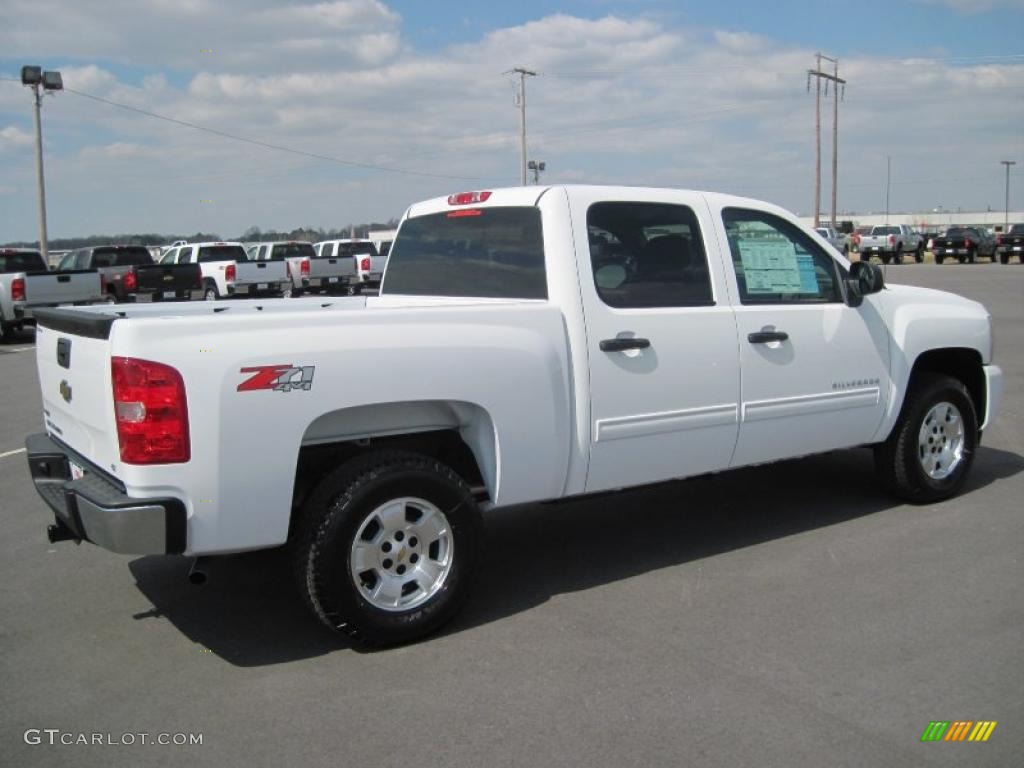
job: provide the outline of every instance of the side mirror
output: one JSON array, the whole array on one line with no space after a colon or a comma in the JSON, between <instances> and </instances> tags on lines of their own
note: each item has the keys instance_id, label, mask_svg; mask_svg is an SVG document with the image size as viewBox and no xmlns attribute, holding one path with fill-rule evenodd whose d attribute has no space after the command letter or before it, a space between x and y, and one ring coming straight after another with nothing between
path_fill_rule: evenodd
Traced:
<instances>
[{"instance_id":1,"label":"side mirror","mask_svg":"<svg viewBox=\"0 0 1024 768\"><path fill-rule=\"evenodd\" d=\"M884 286L884 275L882 269L875 264L865 261L858 261L851 264L850 275L847 281L847 304L852 307L860 306L864 296L881 291Z\"/></svg>"}]
</instances>

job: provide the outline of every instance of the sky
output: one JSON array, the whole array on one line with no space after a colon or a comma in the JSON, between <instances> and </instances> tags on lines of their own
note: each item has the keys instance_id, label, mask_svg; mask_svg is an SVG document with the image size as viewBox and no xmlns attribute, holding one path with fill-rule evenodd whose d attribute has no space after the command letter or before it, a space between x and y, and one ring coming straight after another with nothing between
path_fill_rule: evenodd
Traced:
<instances>
[{"instance_id":1,"label":"sky","mask_svg":"<svg viewBox=\"0 0 1024 768\"><path fill-rule=\"evenodd\" d=\"M817 51L839 59L840 75L848 81L839 106L839 210L863 213L885 211L887 157L891 211L1003 209L1006 173L999 160L1018 160L1011 176L1011 209L1024 206L1024 0L929 0L840 2L637 0L521 0L511 3L404 0L338 0L316 3L257 0L2 0L0 21L0 243L37 238L32 96L17 80L23 63L61 71L67 91L44 98L43 123L49 237L140 232L240 234L248 228L334 227L399 217L411 202L452 192L512 185L519 182L518 112L512 67L535 70L526 83L529 157L547 163L541 183L606 183L714 190L771 200L803 216L813 210L814 96L806 82ZM822 107L822 209L830 206L831 110L830 100Z\"/></svg>"}]
</instances>

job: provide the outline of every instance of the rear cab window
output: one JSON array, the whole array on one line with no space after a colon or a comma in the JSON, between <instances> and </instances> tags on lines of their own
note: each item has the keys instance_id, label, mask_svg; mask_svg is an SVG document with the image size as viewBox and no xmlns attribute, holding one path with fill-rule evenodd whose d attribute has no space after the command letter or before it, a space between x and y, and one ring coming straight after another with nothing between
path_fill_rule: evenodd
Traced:
<instances>
[{"instance_id":1,"label":"rear cab window","mask_svg":"<svg viewBox=\"0 0 1024 768\"><path fill-rule=\"evenodd\" d=\"M269 259L274 261L297 257L305 257L312 258L316 256L312 243L288 243L286 244L276 244L272 246Z\"/></svg>"},{"instance_id":2,"label":"rear cab window","mask_svg":"<svg viewBox=\"0 0 1024 768\"><path fill-rule=\"evenodd\" d=\"M337 243L337 256L371 255L375 257L380 255L372 242L364 243Z\"/></svg>"},{"instance_id":3,"label":"rear cab window","mask_svg":"<svg viewBox=\"0 0 1024 768\"><path fill-rule=\"evenodd\" d=\"M92 263L94 268L120 266L144 266L154 263L147 248L141 247L129 247L113 248L96 248L93 252Z\"/></svg>"},{"instance_id":4,"label":"rear cab window","mask_svg":"<svg viewBox=\"0 0 1024 768\"><path fill-rule=\"evenodd\" d=\"M392 247L381 293L398 295L520 299L546 299L548 295L540 210L535 207L515 206L496 206L479 208L462 208L409 218L405 220Z\"/></svg>"},{"instance_id":5,"label":"rear cab window","mask_svg":"<svg viewBox=\"0 0 1024 768\"><path fill-rule=\"evenodd\" d=\"M224 261L236 261L245 262L247 259L244 249L240 246L216 245L218 246L202 246L199 248L198 261L201 263Z\"/></svg>"},{"instance_id":6,"label":"rear cab window","mask_svg":"<svg viewBox=\"0 0 1024 768\"><path fill-rule=\"evenodd\" d=\"M17 252L0 250L0 273L7 273L22 272L32 274L47 272L46 265L40 253L36 252Z\"/></svg>"}]
</instances>

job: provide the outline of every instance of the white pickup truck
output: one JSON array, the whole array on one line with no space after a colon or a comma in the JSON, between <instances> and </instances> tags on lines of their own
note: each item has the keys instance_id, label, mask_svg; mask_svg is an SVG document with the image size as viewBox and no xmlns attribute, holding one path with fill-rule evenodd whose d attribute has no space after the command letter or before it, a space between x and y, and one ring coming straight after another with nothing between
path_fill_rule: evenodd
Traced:
<instances>
[{"instance_id":1,"label":"white pickup truck","mask_svg":"<svg viewBox=\"0 0 1024 768\"><path fill-rule=\"evenodd\" d=\"M203 242L172 247L160 260L160 264L199 264L202 274L202 284L203 298L210 301L234 295L237 268L236 258L239 252L245 257L244 250L239 243L213 242Z\"/></svg>"},{"instance_id":2,"label":"white pickup truck","mask_svg":"<svg viewBox=\"0 0 1024 768\"><path fill-rule=\"evenodd\" d=\"M944 499L959 491L1001 399L1001 370L992 362L992 318L982 305L949 293L883 283L881 268L863 261L851 265L790 213L766 203L719 194L629 187L553 186L464 193L414 204L403 217L379 297L350 297L321 302L247 302L215 307L203 304L52 310L40 315L36 349L46 432L27 438L27 459L36 489L52 509L50 539L88 540L115 552L208 555L290 545L300 593L323 624L369 643L393 644L432 632L455 614L475 577L482 511L528 502L562 499L856 446L873 446L880 478L899 497L920 504ZM259 455L259 471L237 457Z\"/></svg>"},{"instance_id":3,"label":"white pickup truck","mask_svg":"<svg viewBox=\"0 0 1024 768\"><path fill-rule=\"evenodd\" d=\"M859 240L858 247L861 259L865 260L874 255L879 257L884 264L894 263L899 264L903 263L904 256L908 254L918 263L923 262L925 244L923 238L908 225L883 225L872 227L870 233L862 236Z\"/></svg>"},{"instance_id":4,"label":"white pickup truck","mask_svg":"<svg viewBox=\"0 0 1024 768\"><path fill-rule=\"evenodd\" d=\"M94 270L63 270L50 272L39 251L30 249L1 248L0 253L0 340L6 340L10 333L34 321L34 312L40 308L56 306L60 304L85 304L103 301L106 297L102 274Z\"/></svg>"}]
</instances>

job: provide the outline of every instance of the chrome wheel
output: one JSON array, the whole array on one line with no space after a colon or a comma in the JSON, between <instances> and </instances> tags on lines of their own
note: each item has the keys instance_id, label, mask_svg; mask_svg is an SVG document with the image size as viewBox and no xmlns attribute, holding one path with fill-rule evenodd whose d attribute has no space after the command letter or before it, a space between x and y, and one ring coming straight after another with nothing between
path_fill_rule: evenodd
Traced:
<instances>
[{"instance_id":1,"label":"chrome wheel","mask_svg":"<svg viewBox=\"0 0 1024 768\"><path fill-rule=\"evenodd\" d=\"M353 540L349 561L351 576L362 598L376 608L387 611L402 611L412 609L426 602L442 588L451 570L453 559L453 537L447 518L435 505L421 498L404 497L390 500L373 510L361 524Z\"/></svg>"},{"instance_id":2,"label":"chrome wheel","mask_svg":"<svg viewBox=\"0 0 1024 768\"><path fill-rule=\"evenodd\" d=\"M964 423L960 412L956 406L948 402L939 402L928 411L919 430L918 456L925 473L934 480L940 480L947 477L956 470L963 459L964 443Z\"/></svg>"}]
</instances>

